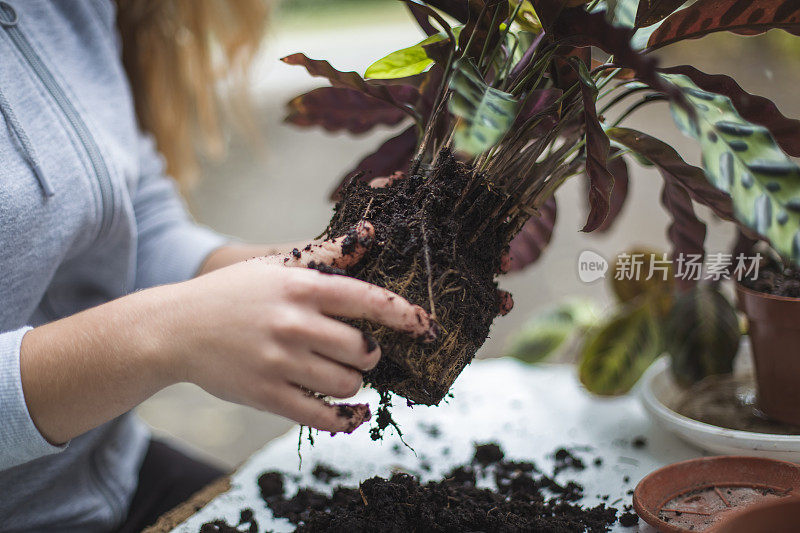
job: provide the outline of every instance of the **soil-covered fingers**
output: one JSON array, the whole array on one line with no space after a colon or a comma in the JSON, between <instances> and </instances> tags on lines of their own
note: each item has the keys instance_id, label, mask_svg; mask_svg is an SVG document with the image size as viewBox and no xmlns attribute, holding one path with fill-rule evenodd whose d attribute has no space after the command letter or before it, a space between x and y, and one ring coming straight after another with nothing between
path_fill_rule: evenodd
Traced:
<instances>
[{"instance_id":1,"label":"soil-covered fingers","mask_svg":"<svg viewBox=\"0 0 800 533\"><path fill-rule=\"evenodd\" d=\"M501 256L501 259L499 269L498 269L500 274L504 274L510 272L512 267L512 263L510 251L510 247L506 247Z\"/></svg>"},{"instance_id":2,"label":"soil-covered fingers","mask_svg":"<svg viewBox=\"0 0 800 533\"><path fill-rule=\"evenodd\" d=\"M422 307L412 304L398 295L386 289L352 278L333 276L328 276L322 279L318 290L315 294L315 300L321 311L327 315L332 316L368 320L411 335L429 342L438 338L440 328Z\"/></svg>"},{"instance_id":3,"label":"soil-covered fingers","mask_svg":"<svg viewBox=\"0 0 800 533\"><path fill-rule=\"evenodd\" d=\"M391 185L395 182L402 179L406 178L406 176L403 172L397 171L388 177L381 177L375 178L369 182L369 186L373 188L382 188Z\"/></svg>"},{"instance_id":4,"label":"soil-covered fingers","mask_svg":"<svg viewBox=\"0 0 800 533\"><path fill-rule=\"evenodd\" d=\"M339 363L346 365L360 371L365 372L375 367L379 361L382 352L376 341L359 330L335 319L323 318L324 319L315 321L314 326L301 341L312 351Z\"/></svg>"},{"instance_id":5,"label":"soil-covered fingers","mask_svg":"<svg viewBox=\"0 0 800 533\"><path fill-rule=\"evenodd\" d=\"M286 369L285 378L292 383L301 387L324 395L342 399L352 397L359 391L363 384L363 378L361 372L349 366L345 366L323 356L312 352L302 352L294 354Z\"/></svg>"},{"instance_id":6,"label":"soil-covered fingers","mask_svg":"<svg viewBox=\"0 0 800 533\"><path fill-rule=\"evenodd\" d=\"M343 270L358 263L371 246L374 239L374 227L368 221L362 221L345 235L335 239L309 244L302 249L296 248L288 254L272 256L268 259L277 264L294 267L315 267L322 265L336 269Z\"/></svg>"},{"instance_id":7,"label":"soil-covered fingers","mask_svg":"<svg viewBox=\"0 0 800 533\"><path fill-rule=\"evenodd\" d=\"M363 423L371 418L369 406L365 404L330 404L310 394L299 387L286 383L271 388L268 394L274 400L270 402L269 410L277 414L291 419L301 424L332 433L351 433Z\"/></svg>"},{"instance_id":8,"label":"soil-covered fingers","mask_svg":"<svg viewBox=\"0 0 800 533\"><path fill-rule=\"evenodd\" d=\"M497 289L497 295L499 303L499 310L498 315L503 316L507 315L512 309L514 305L514 301L512 296L509 292L502 290Z\"/></svg>"}]
</instances>

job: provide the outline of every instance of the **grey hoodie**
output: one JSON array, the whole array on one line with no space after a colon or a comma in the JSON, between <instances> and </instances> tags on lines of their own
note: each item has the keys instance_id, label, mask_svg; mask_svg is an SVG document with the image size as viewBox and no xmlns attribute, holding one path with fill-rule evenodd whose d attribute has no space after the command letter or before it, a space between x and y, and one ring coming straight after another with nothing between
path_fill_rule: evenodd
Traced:
<instances>
[{"instance_id":1,"label":"grey hoodie","mask_svg":"<svg viewBox=\"0 0 800 533\"><path fill-rule=\"evenodd\" d=\"M129 85L122 67L120 44L115 28L114 3L110 0L9 0L0 2L0 531L109 531L125 518L149 435L144 425L129 413L61 446L50 445L40 434L29 416L21 384L19 359L21 338L31 328L146 287L185 280L194 274L210 251L224 243L223 238L192 223L150 138L138 129Z\"/></svg>"}]
</instances>

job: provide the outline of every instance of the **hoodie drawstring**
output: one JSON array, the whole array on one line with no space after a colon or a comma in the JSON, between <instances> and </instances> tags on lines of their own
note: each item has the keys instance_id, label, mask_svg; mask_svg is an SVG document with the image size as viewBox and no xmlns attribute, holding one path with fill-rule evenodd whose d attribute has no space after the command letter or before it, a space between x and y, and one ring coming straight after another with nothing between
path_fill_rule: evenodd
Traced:
<instances>
[{"instance_id":1,"label":"hoodie drawstring","mask_svg":"<svg viewBox=\"0 0 800 533\"><path fill-rule=\"evenodd\" d=\"M10 132L15 139L23 157L30 166L38 181L45 196L51 198L54 194L54 190L49 180L41 167L38 156L27 134L19 122L3 92L0 89L0 111L4 117Z\"/></svg>"}]
</instances>

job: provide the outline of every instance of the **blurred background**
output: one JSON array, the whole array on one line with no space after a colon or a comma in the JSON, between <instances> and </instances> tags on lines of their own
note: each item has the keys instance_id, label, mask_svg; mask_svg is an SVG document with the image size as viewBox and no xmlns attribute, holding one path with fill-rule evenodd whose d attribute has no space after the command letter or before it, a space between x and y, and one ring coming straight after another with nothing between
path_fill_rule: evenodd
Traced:
<instances>
[{"instance_id":1,"label":"blurred background","mask_svg":"<svg viewBox=\"0 0 800 533\"><path fill-rule=\"evenodd\" d=\"M300 129L282 124L285 103L295 95L324 84L324 80L311 78L304 69L283 64L278 58L301 50L312 58L329 60L337 69L362 72L375 60L392 51L418 42L422 35L401 3L394 0L286 0L274 13L267 40L251 74L257 132L247 135L231 133L225 160L204 162L201 180L187 193L189 205L196 219L218 231L244 241L264 243L310 240L324 229L331 215L330 191L346 171L389 136L391 129L384 129L359 137L329 134L319 129ZM577 258L582 250L592 250L609 259L636 244L668 252L665 234L668 219L659 202L661 180L655 171L631 164L631 189L627 203L611 232L601 236L580 233L585 218L583 181L574 178L558 191L559 218L551 244L540 261L523 272L503 277L500 285L514 294L515 308L511 314L497 319L479 357L502 356L509 337L539 310L573 295L610 302L602 279L587 285L577 277ZM195 386L183 384L165 389L139 407L139 413L159 434L172 436L199 455L232 469L270 440L291 429L293 424L276 416L217 400ZM765 35L747 38L722 34L668 47L660 54L663 65L691 64L707 72L731 74L747 91L771 98L785 115L800 118L800 39L775 31ZM698 148L676 130L666 106L658 104L636 112L625 124L665 139L689 161L698 164ZM708 251L726 251L733 231L706 215L710 228ZM396 438L390 436L383 445L391 445Z\"/></svg>"}]
</instances>

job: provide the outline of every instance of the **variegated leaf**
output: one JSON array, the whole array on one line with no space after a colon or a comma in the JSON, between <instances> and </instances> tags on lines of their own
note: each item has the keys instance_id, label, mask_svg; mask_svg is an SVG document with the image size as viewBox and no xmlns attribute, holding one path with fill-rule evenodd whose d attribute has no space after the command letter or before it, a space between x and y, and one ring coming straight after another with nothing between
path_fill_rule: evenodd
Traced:
<instances>
[{"instance_id":1,"label":"variegated leaf","mask_svg":"<svg viewBox=\"0 0 800 533\"><path fill-rule=\"evenodd\" d=\"M666 324L666 350L672 359L672 371L679 382L685 385L690 385L710 375L728 373L732 371L734 358L738 350L741 335L736 312L727 299L718 289L708 284L699 284L693 289L678 296Z\"/></svg>"},{"instance_id":2,"label":"variegated leaf","mask_svg":"<svg viewBox=\"0 0 800 533\"><path fill-rule=\"evenodd\" d=\"M664 74L664 78L682 89L693 111L693 115L678 105L672 104L673 116L682 132L700 141L704 171L711 183L731 196L736 217L746 225L768 239L777 251L796 262L800 262L800 168L781 151L767 129L746 121L739 115L728 97L701 90L686 75Z\"/></svg>"},{"instance_id":3,"label":"variegated leaf","mask_svg":"<svg viewBox=\"0 0 800 533\"><path fill-rule=\"evenodd\" d=\"M484 80L474 64L467 60L461 59L455 63L449 87L454 91L449 104L450 113L461 119L454 136L456 150L475 156L494 146L510 128L515 119L519 105L519 101L510 94L489 86Z\"/></svg>"},{"instance_id":4,"label":"variegated leaf","mask_svg":"<svg viewBox=\"0 0 800 533\"><path fill-rule=\"evenodd\" d=\"M646 300L638 306L621 306L618 314L588 337L582 349L579 375L581 383L591 392L601 395L617 395L627 393L647 369L661 354L663 345L663 336L650 304Z\"/></svg>"}]
</instances>

